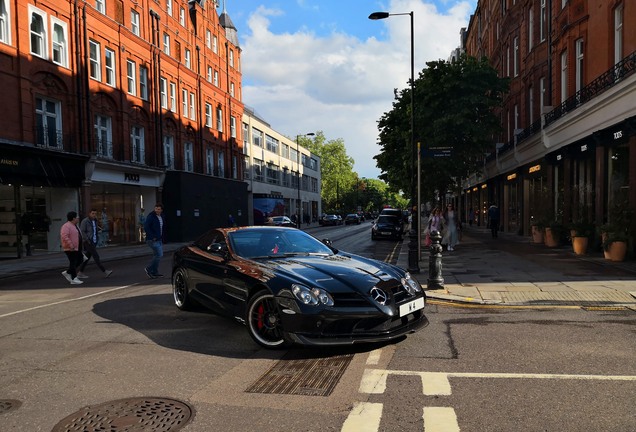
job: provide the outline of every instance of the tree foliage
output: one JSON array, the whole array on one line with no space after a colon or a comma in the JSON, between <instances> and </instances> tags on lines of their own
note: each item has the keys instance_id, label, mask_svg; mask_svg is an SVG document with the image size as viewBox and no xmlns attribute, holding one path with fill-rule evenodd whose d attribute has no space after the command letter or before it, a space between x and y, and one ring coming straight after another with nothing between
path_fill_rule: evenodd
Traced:
<instances>
[{"instance_id":1,"label":"tree foliage","mask_svg":"<svg viewBox=\"0 0 636 432\"><path fill-rule=\"evenodd\" d=\"M435 191L445 192L455 186L456 181L478 170L485 154L493 149L493 136L501 130L500 122L493 109L501 104L502 95L508 90L508 80L500 78L485 58L480 60L464 56L455 62L437 61L427 63L427 68L421 71L414 84L414 136L426 156L426 150L443 147L451 148L451 157L421 157L421 180L423 195L431 194ZM412 151L410 139L410 123L411 89L396 91L392 110L384 114L378 122L381 151L375 158L378 166L382 171L380 178L389 183L393 189L410 190Z\"/></svg>"}]
</instances>

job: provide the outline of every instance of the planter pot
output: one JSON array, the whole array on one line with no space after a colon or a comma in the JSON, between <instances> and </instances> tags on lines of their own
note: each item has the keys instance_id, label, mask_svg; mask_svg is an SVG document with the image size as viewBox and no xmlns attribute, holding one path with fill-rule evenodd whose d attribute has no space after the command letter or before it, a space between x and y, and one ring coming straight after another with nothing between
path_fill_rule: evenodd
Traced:
<instances>
[{"instance_id":1,"label":"planter pot","mask_svg":"<svg viewBox=\"0 0 636 432\"><path fill-rule=\"evenodd\" d=\"M559 240L560 240L555 234L551 228L547 228L546 227L544 236L545 246L553 248L559 246Z\"/></svg>"},{"instance_id":2,"label":"planter pot","mask_svg":"<svg viewBox=\"0 0 636 432\"><path fill-rule=\"evenodd\" d=\"M572 242L574 253L577 255L582 255L586 254L588 246L589 241L588 237L573 236L572 238Z\"/></svg>"},{"instance_id":3,"label":"planter pot","mask_svg":"<svg viewBox=\"0 0 636 432\"><path fill-rule=\"evenodd\" d=\"M532 242L535 243L540 244L544 243L544 238L543 229L539 228L538 227L533 225L531 228L532 230Z\"/></svg>"},{"instance_id":4,"label":"planter pot","mask_svg":"<svg viewBox=\"0 0 636 432\"><path fill-rule=\"evenodd\" d=\"M611 261L623 261L625 257L627 248L627 242L619 241L615 241L610 244L607 252Z\"/></svg>"},{"instance_id":5,"label":"planter pot","mask_svg":"<svg viewBox=\"0 0 636 432\"><path fill-rule=\"evenodd\" d=\"M608 251L603 248L602 248L603 250L604 258L608 260L610 260L610 258L609 251ZM602 232L601 235L601 244L604 244L607 236L607 234L606 232Z\"/></svg>"}]
</instances>

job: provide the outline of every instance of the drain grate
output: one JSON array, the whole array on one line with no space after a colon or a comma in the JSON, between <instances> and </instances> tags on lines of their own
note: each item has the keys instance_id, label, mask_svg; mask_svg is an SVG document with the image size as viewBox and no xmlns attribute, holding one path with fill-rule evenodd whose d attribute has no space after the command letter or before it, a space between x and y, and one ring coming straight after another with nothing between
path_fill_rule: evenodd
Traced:
<instances>
[{"instance_id":1,"label":"drain grate","mask_svg":"<svg viewBox=\"0 0 636 432\"><path fill-rule=\"evenodd\" d=\"M153 431L177 431L186 425L191 419L194 411L185 403L175 400L163 398L152 398L129 398L112 401L97 405L87 406L63 419L53 428L52 432L118 432L123 431L130 432Z\"/></svg>"},{"instance_id":2,"label":"drain grate","mask_svg":"<svg viewBox=\"0 0 636 432\"><path fill-rule=\"evenodd\" d=\"M285 356L245 391L251 393L287 394L292 395L319 396L329 396L337 384L353 357L353 354L347 354L321 358L294 358L294 354L289 353Z\"/></svg>"},{"instance_id":3,"label":"drain grate","mask_svg":"<svg viewBox=\"0 0 636 432\"><path fill-rule=\"evenodd\" d=\"M21 406L21 402L17 400L5 399L0 399L0 414L3 414L10 411L18 408Z\"/></svg>"}]
</instances>

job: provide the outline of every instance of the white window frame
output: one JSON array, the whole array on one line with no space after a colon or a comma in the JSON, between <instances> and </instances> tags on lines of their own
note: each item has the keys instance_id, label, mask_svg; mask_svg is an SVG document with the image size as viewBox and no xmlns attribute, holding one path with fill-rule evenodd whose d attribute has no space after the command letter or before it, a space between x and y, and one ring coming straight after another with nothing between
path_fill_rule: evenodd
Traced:
<instances>
[{"instance_id":1,"label":"white window frame","mask_svg":"<svg viewBox=\"0 0 636 432\"><path fill-rule=\"evenodd\" d=\"M37 143L50 148L62 148L62 142L61 138L62 132L62 110L60 101L44 97L36 97L35 116L36 114L36 124L41 122L42 134L42 143ZM55 130L51 132L49 126L51 119ZM48 108L49 103L53 105L53 111L49 111ZM37 130L36 135L41 131Z\"/></svg>"},{"instance_id":2,"label":"white window frame","mask_svg":"<svg viewBox=\"0 0 636 432\"><path fill-rule=\"evenodd\" d=\"M225 176L224 152L222 151L217 151L217 158L218 176L224 178Z\"/></svg>"},{"instance_id":3,"label":"white window frame","mask_svg":"<svg viewBox=\"0 0 636 432\"><path fill-rule=\"evenodd\" d=\"M215 70L214 73L213 84L217 87L219 87L219 75L217 70Z\"/></svg>"},{"instance_id":4,"label":"white window frame","mask_svg":"<svg viewBox=\"0 0 636 432\"><path fill-rule=\"evenodd\" d=\"M187 89L182 89L182 116L187 118L188 116L188 93Z\"/></svg>"},{"instance_id":5,"label":"white window frame","mask_svg":"<svg viewBox=\"0 0 636 432\"><path fill-rule=\"evenodd\" d=\"M534 42L533 38L534 32L534 12L533 14L534 8L530 5L528 19L529 17L528 26L528 52L531 52L533 47Z\"/></svg>"},{"instance_id":6,"label":"white window frame","mask_svg":"<svg viewBox=\"0 0 636 432\"><path fill-rule=\"evenodd\" d=\"M95 132L95 148L98 157L102 157L112 159L113 157L112 128L112 121L111 117L98 114L96 114L94 126Z\"/></svg>"},{"instance_id":7,"label":"white window frame","mask_svg":"<svg viewBox=\"0 0 636 432\"><path fill-rule=\"evenodd\" d=\"M163 35L163 51L166 55L170 55L170 36L169 34L164 32Z\"/></svg>"},{"instance_id":8,"label":"white window frame","mask_svg":"<svg viewBox=\"0 0 636 432\"><path fill-rule=\"evenodd\" d=\"M533 113L534 107L534 89L532 85L530 85L528 91L528 115L529 125L532 125L534 121L534 117Z\"/></svg>"},{"instance_id":9,"label":"white window frame","mask_svg":"<svg viewBox=\"0 0 636 432\"><path fill-rule=\"evenodd\" d=\"M166 0L166 12L168 16L172 17L173 13L173 4L172 0Z\"/></svg>"},{"instance_id":10,"label":"white window frame","mask_svg":"<svg viewBox=\"0 0 636 432\"><path fill-rule=\"evenodd\" d=\"M206 151L206 174L211 175L215 174L214 173L214 150L211 148L207 148Z\"/></svg>"},{"instance_id":11,"label":"white window frame","mask_svg":"<svg viewBox=\"0 0 636 432\"><path fill-rule=\"evenodd\" d=\"M547 12L546 5L546 0L541 0L540 7L539 25L540 29L540 42L544 42L546 39L546 35L547 31L546 27L547 23L546 12Z\"/></svg>"},{"instance_id":12,"label":"white window frame","mask_svg":"<svg viewBox=\"0 0 636 432\"><path fill-rule=\"evenodd\" d=\"M140 14L136 11L133 9L131 9L130 17L131 25L131 31L134 35L139 36L140 36Z\"/></svg>"},{"instance_id":13,"label":"white window frame","mask_svg":"<svg viewBox=\"0 0 636 432\"><path fill-rule=\"evenodd\" d=\"M229 63L230 67L234 68L234 51L231 49L229 49Z\"/></svg>"},{"instance_id":14,"label":"white window frame","mask_svg":"<svg viewBox=\"0 0 636 432\"><path fill-rule=\"evenodd\" d=\"M145 162L145 131L143 127L138 125L133 125L131 128L131 162L142 164L146 163Z\"/></svg>"},{"instance_id":15,"label":"white window frame","mask_svg":"<svg viewBox=\"0 0 636 432\"><path fill-rule=\"evenodd\" d=\"M217 130L222 133L223 131L223 111L221 107L217 107Z\"/></svg>"},{"instance_id":16,"label":"white window frame","mask_svg":"<svg viewBox=\"0 0 636 432\"><path fill-rule=\"evenodd\" d=\"M172 82L170 82L170 111L172 112L176 112L176 83Z\"/></svg>"},{"instance_id":17,"label":"white window frame","mask_svg":"<svg viewBox=\"0 0 636 432\"><path fill-rule=\"evenodd\" d=\"M137 94L137 80L136 63L131 60L127 60L127 86L128 84L127 93L134 96L138 95Z\"/></svg>"},{"instance_id":18,"label":"white window frame","mask_svg":"<svg viewBox=\"0 0 636 432\"><path fill-rule=\"evenodd\" d=\"M560 72L561 80L561 104L567 99L567 85L568 87L567 77L568 70L567 57L568 53L566 49L564 52L562 52L560 57L561 61L561 74Z\"/></svg>"},{"instance_id":19,"label":"white window frame","mask_svg":"<svg viewBox=\"0 0 636 432\"><path fill-rule=\"evenodd\" d=\"M185 142L184 145L184 171L191 172L193 172L194 169L193 164L193 146L192 142Z\"/></svg>"},{"instance_id":20,"label":"white window frame","mask_svg":"<svg viewBox=\"0 0 636 432\"><path fill-rule=\"evenodd\" d=\"M584 84L583 77L584 69L584 43L583 38L580 38L575 41L575 57L576 55L575 64L575 80L576 92L580 91Z\"/></svg>"},{"instance_id":21,"label":"white window frame","mask_svg":"<svg viewBox=\"0 0 636 432\"><path fill-rule=\"evenodd\" d=\"M519 38L520 37L516 36L513 39L513 72L515 78L519 75Z\"/></svg>"},{"instance_id":22,"label":"white window frame","mask_svg":"<svg viewBox=\"0 0 636 432\"><path fill-rule=\"evenodd\" d=\"M205 126L211 129L213 121L212 116L213 118L212 109L212 105L209 103L205 103Z\"/></svg>"},{"instance_id":23,"label":"white window frame","mask_svg":"<svg viewBox=\"0 0 636 432\"><path fill-rule=\"evenodd\" d=\"M48 58L48 39L47 16L44 12L30 5L29 6L29 18L30 46L30 53L35 56L46 59ZM38 17L41 23L42 27L39 31L34 31L31 27L34 16Z\"/></svg>"},{"instance_id":24,"label":"white window frame","mask_svg":"<svg viewBox=\"0 0 636 432\"><path fill-rule=\"evenodd\" d=\"M167 85L167 79L163 77L160 77L160 98L161 108L166 109L168 108Z\"/></svg>"},{"instance_id":25,"label":"white window frame","mask_svg":"<svg viewBox=\"0 0 636 432\"><path fill-rule=\"evenodd\" d=\"M89 61L90 65L89 70L89 74L92 79L96 80L101 82L102 77L101 64L101 47L99 43L93 40L89 40Z\"/></svg>"},{"instance_id":26,"label":"white window frame","mask_svg":"<svg viewBox=\"0 0 636 432\"><path fill-rule=\"evenodd\" d=\"M0 42L11 45L12 36L11 33L11 7L12 3L8 0L0 0L3 5L3 7L0 11L3 11L0 14Z\"/></svg>"},{"instance_id":27,"label":"white window frame","mask_svg":"<svg viewBox=\"0 0 636 432\"><path fill-rule=\"evenodd\" d=\"M68 28L67 23L51 16L51 26L52 30L51 34L52 52L51 59L54 63L67 68L69 64L68 57ZM57 30L59 28L63 40L58 40L57 37L59 34ZM56 53L58 58L60 59L56 59Z\"/></svg>"},{"instance_id":28,"label":"white window frame","mask_svg":"<svg viewBox=\"0 0 636 432\"><path fill-rule=\"evenodd\" d=\"M106 84L112 87L116 87L116 52L113 50L108 48L104 48L104 54L105 76Z\"/></svg>"},{"instance_id":29,"label":"white window frame","mask_svg":"<svg viewBox=\"0 0 636 432\"><path fill-rule=\"evenodd\" d=\"M95 9L99 12L103 14L106 14L106 5L105 0L95 0Z\"/></svg>"},{"instance_id":30,"label":"white window frame","mask_svg":"<svg viewBox=\"0 0 636 432\"><path fill-rule=\"evenodd\" d=\"M180 7L179 10L179 19L180 25L185 27L185 9L182 7Z\"/></svg>"},{"instance_id":31,"label":"white window frame","mask_svg":"<svg viewBox=\"0 0 636 432\"><path fill-rule=\"evenodd\" d=\"M175 165L174 154L174 136L170 135L164 135L163 149L164 163L168 169L174 170Z\"/></svg>"},{"instance_id":32,"label":"white window frame","mask_svg":"<svg viewBox=\"0 0 636 432\"><path fill-rule=\"evenodd\" d=\"M237 137L236 122L236 117L232 116L230 118L230 135L232 138L236 138Z\"/></svg>"},{"instance_id":33,"label":"white window frame","mask_svg":"<svg viewBox=\"0 0 636 432\"><path fill-rule=\"evenodd\" d=\"M191 92L190 91L189 97L190 107L189 105L190 113L190 119L192 120L196 120L196 110L195 93Z\"/></svg>"},{"instance_id":34,"label":"white window frame","mask_svg":"<svg viewBox=\"0 0 636 432\"><path fill-rule=\"evenodd\" d=\"M541 114L545 105L545 96L546 90L545 81L545 77L541 77L539 81L539 90L540 102L539 100L540 108L540 112Z\"/></svg>"},{"instance_id":35,"label":"white window frame","mask_svg":"<svg viewBox=\"0 0 636 432\"><path fill-rule=\"evenodd\" d=\"M213 68L210 66L208 66L207 69L207 75L206 77L208 82L212 83L213 77Z\"/></svg>"},{"instance_id":36,"label":"white window frame","mask_svg":"<svg viewBox=\"0 0 636 432\"><path fill-rule=\"evenodd\" d=\"M185 66L190 69L191 67L191 53L189 49L187 47L185 50Z\"/></svg>"},{"instance_id":37,"label":"white window frame","mask_svg":"<svg viewBox=\"0 0 636 432\"><path fill-rule=\"evenodd\" d=\"M147 101L149 97L148 84L148 68L144 66L139 66L139 97L143 100Z\"/></svg>"},{"instance_id":38,"label":"white window frame","mask_svg":"<svg viewBox=\"0 0 636 432\"><path fill-rule=\"evenodd\" d=\"M206 34L205 43L207 48L210 49L211 49L212 43L211 31L208 29L206 29Z\"/></svg>"},{"instance_id":39,"label":"white window frame","mask_svg":"<svg viewBox=\"0 0 636 432\"><path fill-rule=\"evenodd\" d=\"M218 54L218 38L215 34L213 37L213 44L212 48L214 53Z\"/></svg>"},{"instance_id":40,"label":"white window frame","mask_svg":"<svg viewBox=\"0 0 636 432\"><path fill-rule=\"evenodd\" d=\"M622 59L623 55L623 14L623 3L615 9L614 14L614 58L615 64L619 63Z\"/></svg>"},{"instance_id":41,"label":"white window frame","mask_svg":"<svg viewBox=\"0 0 636 432\"><path fill-rule=\"evenodd\" d=\"M231 97L235 97L235 86L233 82L231 82L230 85L230 95Z\"/></svg>"}]
</instances>

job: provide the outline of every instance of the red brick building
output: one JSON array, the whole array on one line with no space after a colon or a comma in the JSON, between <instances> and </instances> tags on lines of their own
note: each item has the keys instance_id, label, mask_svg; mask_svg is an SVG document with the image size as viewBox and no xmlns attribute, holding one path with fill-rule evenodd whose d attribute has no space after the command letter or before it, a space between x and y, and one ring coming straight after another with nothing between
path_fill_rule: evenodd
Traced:
<instances>
[{"instance_id":1,"label":"red brick building","mask_svg":"<svg viewBox=\"0 0 636 432\"><path fill-rule=\"evenodd\" d=\"M500 113L502 133L493 140L493 152L485 158L483 172L465 180L461 199L466 209L487 209L489 202L496 201L502 211L502 230L529 236L531 223L540 218L565 224L585 217L598 226L608 221L611 206L620 200L628 199L632 207L636 205L636 2L624 0L480 0L467 30L466 52L474 57L487 56L501 76L510 78L511 86Z\"/></svg>"},{"instance_id":2,"label":"red brick building","mask_svg":"<svg viewBox=\"0 0 636 432\"><path fill-rule=\"evenodd\" d=\"M86 214L91 207L99 210L103 227L101 242L105 244L134 243L144 239L138 225L144 211L151 211L156 201L164 201L169 240L188 240L212 224L224 224L228 213L247 220L247 191L242 179L241 121L243 113L240 64L241 54L236 29L225 10L219 14L216 2L209 0L91 0L78 2L69 0L0 0L0 86L4 97L0 109L0 251L6 256L21 256L27 248L59 250L59 229L70 209Z\"/></svg>"}]
</instances>

